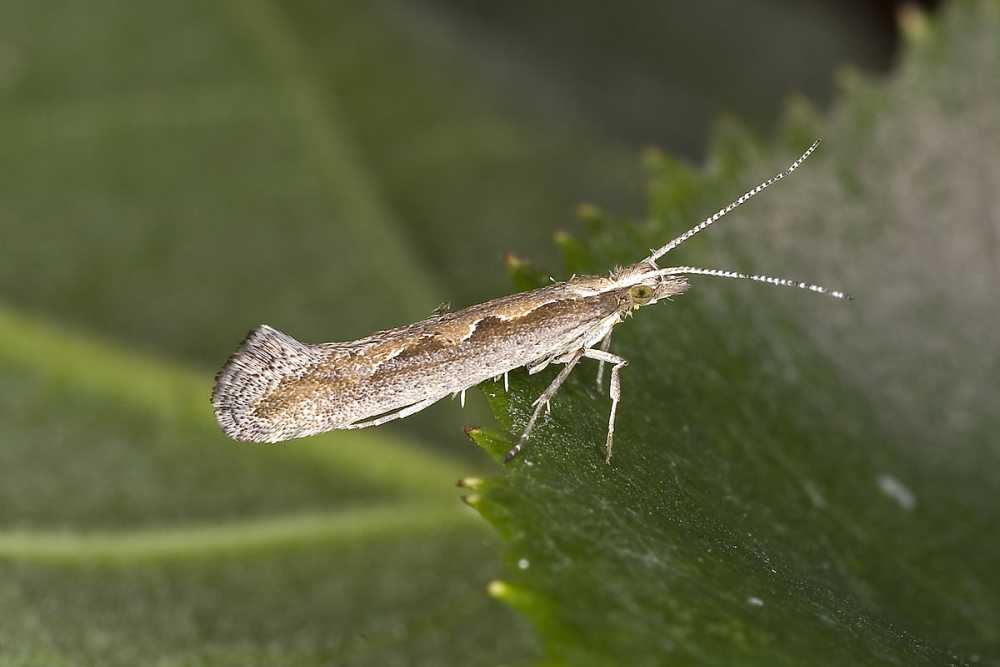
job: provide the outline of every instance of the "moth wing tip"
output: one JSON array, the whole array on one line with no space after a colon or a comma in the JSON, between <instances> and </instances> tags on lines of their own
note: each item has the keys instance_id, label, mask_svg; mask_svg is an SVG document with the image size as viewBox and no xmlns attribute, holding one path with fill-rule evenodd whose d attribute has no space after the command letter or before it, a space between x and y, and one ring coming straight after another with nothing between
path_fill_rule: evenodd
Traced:
<instances>
[{"instance_id":1,"label":"moth wing tip","mask_svg":"<svg viewBox=\"0 0 1000 667\"><path fill-rule=\"evenodd\" d=\"M224 433L232 439L243 442L274 443L295 437L277 416L261 416L257 410L261 400L265 398L286 378L297 376L316 361L312 348L265 324L251 330L241 344L215 376L211 399L216 419Z\"/></svg>"}]
</instances>

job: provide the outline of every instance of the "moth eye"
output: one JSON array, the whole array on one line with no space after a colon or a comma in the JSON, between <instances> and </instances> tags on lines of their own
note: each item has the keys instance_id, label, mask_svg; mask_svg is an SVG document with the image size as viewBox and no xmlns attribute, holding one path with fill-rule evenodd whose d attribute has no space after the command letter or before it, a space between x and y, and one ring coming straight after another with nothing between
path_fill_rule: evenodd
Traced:
<instances>
[{"instance_id":1,"label":"moth eye","mask_svg":"<svg viewBox=\"0 0 1000 667\"><path fill-rule=\"evenodd\" d=\"M640 284L630 287L629 294L633 301L642 304L651 300L653 295L653 290L649 286Z\"/></svg>"}]
</instances>

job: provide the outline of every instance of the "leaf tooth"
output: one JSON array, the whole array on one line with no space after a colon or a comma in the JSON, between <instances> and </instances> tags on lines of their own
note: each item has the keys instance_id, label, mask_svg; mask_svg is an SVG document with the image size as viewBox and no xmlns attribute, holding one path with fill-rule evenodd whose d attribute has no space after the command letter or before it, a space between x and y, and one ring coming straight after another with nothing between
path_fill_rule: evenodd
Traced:
<instances>
[{"instance_id":1,"label":"leaf tooth","mask_svg":"<svg viewBox=\"0 0 1000 667\"><path fill-rule=\"evenodd\" d=\"M933 27L927 13L915 4L906 3L897 12L897 23L904 38L911 44L920 44L927 41L933 31Z\"/></svg>"},{"instance_id":2,"label":"leaf tooth","mask_svg":"<svg viewBox=\"0 0 1000 667\"><path fill-rule=\"evenodd\" d=\"M475 426L466 426L465 431L466 435L477 445L488 453L496 460L500 460L503 455L509 450L512 444L511 440L507 437L496 431L485 429Z\"/></svg>"},{"instance_id":3,"label":"leaf tooth","mask_svg":"<svg viewBox=\"0 0 1000 667\"><path fill-rule=\"evenodd\" d=\"M457 481L456 486L472 490L477 490L481 488L484 483L483 479L476 477L465 477Z\"/></svg>"},{"instance_id":4,"label":"leaf tooth","mask_svg":"<svg viewBox=\"0 0 1000 667\"><path fill-rule=\"evenodd\" d=\"M536 592L503 580L492 580L487 586L487 591L490 596L507 604L511 607L520 611L544 625L551 621L554 611L554 602Z\"/></svg>"}]
</instances>

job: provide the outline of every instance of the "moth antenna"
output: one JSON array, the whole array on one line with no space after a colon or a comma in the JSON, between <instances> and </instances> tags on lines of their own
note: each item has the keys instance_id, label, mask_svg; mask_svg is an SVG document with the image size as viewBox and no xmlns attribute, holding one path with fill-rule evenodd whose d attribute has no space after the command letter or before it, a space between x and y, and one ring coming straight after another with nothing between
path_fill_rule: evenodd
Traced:
<instances>
[{"instance_id":1,"label":"moth antenna","mask_svg":"<svg viewBox=\"0 0 1000 667\"><path fill-rule=\"evenodd\" d=\"M656 271L656 275L706 275L718 277L749 280L777 286L799 288L840 299L853 301L853 297L842 291L829 289L823 286L790 279L756 274L747 274L734 271L693 267L670 267Z\"/></svg>"},{"instance_id":2,"label":"moth antenna","mask_svg":"<svg viewBox=\"0 0 1000 667\"><path fill-rule=\"evenodd\" d=\"M821 139L817 139L807 150L786 169L756 186L725 207L660 248L653 251L644 261L655 265L655 261L666 253L679 246L696 234L707 228L732 211L753 197L790 174L798 168L816 149L821 144Z\"/></svg>"}]
</instances>

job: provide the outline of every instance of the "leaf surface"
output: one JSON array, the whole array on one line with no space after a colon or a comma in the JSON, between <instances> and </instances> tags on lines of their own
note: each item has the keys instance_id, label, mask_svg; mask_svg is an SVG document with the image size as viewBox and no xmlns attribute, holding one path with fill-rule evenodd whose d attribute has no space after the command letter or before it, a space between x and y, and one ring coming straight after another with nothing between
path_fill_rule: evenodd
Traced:
<instances>
[{"instance_id":1,"label":"leaf surface","mask_svg":"<svg viewBox=\"0 0 1000 667\"><path fill-rule=\"evenodd\" d=\"M559 664L878 665L999 664L1000 614L997 462L997 300L1000 161L1000 3L985 1L952 4L938 23L917 15L906 16L909 45L899 71L892 79L873 83L845 73L842 96L829 120L822 120L800 101L792 103L777 145L762 146L733 124L722 126L706 172L700 175L660 154L649 153L651 223L628 228L609 223L594 225L592 272L616 262L634 261L788 163L817 135L826 145L795 175L660 262L775 273L842 287L858 298L845 304L798 292L696 277L690 292L637 314L616 331L613 351L625 357L614 460L605 466L602 453L609 402L586 363L576 370L522 456L502 476L479 483L470 500L507 540L510 576L490 589L533 619L551 660ZM551 373L514 380L511 395L487 388L504 429L519 434ZM481 430L472 435L494 455L509 447L509 436Z\"/></svg>"}]
</instances>

